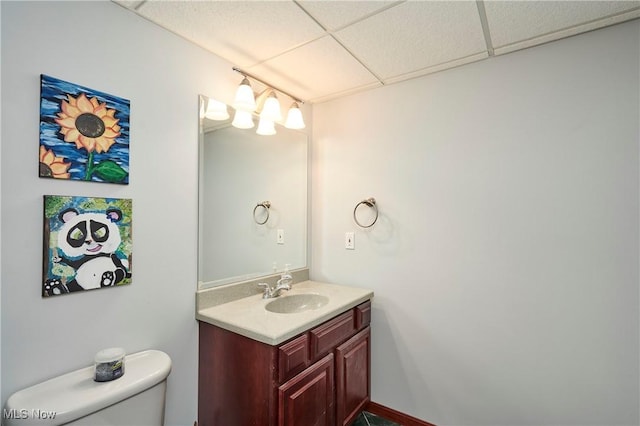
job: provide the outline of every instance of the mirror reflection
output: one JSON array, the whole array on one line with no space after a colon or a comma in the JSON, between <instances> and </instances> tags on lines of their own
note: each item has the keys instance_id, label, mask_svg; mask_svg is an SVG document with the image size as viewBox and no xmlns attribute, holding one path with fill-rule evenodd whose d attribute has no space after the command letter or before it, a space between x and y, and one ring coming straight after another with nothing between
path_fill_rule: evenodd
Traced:
<instances>
[{"instance_id":1,"label":"mirror reflection","mask_svg":"<svg viewBox=\"0 0 640 426\"><path fill-rule=\"evenodd\" d=\"M210 99L200 96L199 246L199 289L250 279L283 271L286 265L291 269L307 267L307 137L304 133L275 124L275 135L258 135L254 129L241 129L231 126L230 118L213 120L205 117L205 112Z\"/></svg>"}]
</instances>

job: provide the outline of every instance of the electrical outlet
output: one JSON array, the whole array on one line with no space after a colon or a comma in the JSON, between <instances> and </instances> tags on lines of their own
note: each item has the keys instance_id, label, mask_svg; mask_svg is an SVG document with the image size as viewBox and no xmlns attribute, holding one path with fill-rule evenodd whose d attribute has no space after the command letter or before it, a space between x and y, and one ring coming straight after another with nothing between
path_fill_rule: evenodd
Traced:
<instances>
[{"instance_id":1,"label":"electrical outlet","mask_svg":"<svg viewBox=\"0 0 640 426\"><path fill-rule=\"evenodd\" d=\"M282 229L277 229L277 244L284 244L284 230Z\"/></svg>"},{"instance_id":2,"label":"electrical outlet","mask_svg":"<svg viewBox=\"0 0 640 426\"><path fill-rule=\"evenodd\" d=\"M355 248L355 239L354 232L346 232L345 235L345 249L354 250Z\"/></svg>"}]
</instances>

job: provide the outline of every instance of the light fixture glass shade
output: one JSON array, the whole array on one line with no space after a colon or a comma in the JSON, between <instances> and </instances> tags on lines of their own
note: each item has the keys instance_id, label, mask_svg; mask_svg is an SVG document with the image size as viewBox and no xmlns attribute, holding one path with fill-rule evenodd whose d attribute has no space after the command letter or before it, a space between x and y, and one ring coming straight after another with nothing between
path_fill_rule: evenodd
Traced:
<instances>
[{"instance_id":1,"label":"light fixture glass shade","mask_svg":"<svg viewBox=\"0 0 640 426\"><path fill-rule=\"evenodd\" d=\"M249 80L245 77L242 81L236 92L234 101L233 106L236 110L241 110L249 112L253 112L256 108L256 103L254 94L249 82Z\"/></svg>"},{"instance_id":2,"label":"light fixture glass shade","mask_svg":"<svg viewBox=\"0 0 640 426\"><path fill-rule=\"evenodd\" d=\"M259 121L258 127L256 133L260 135L272 135L276 134L275 126L273 121L266 119L261 117Z\"/></svg>"},{"instance_id":3,"label":"light fixture glass shade","mask_svg":"<svg viewBox=\"0 0 640 426\"><path fill-rule=\"evenodd\" d=\"M253 120L252 114L253 113L241 110L236 110L234 116L233 123L232 121L232 126L241 129L248 129L253 128L255 124Z\"/></svg>"},{"instance_id":4,"label":"light fixture glass shade","mask_svg":"<svg viewBox=\"0 0 640 426\"><path fill-rule=\"evenodd\" d=\"M211 120L227 120L230 116L227 109L227 105L225 103L218 101L214 99L209 99L209 100L205 114L205 117Z\"/></svg>"},{"instance_id":5,"label":"light fixture glass shade","mask_svg":"<svg viewBox=\"0 0 640 426\"><path fill-rule=\"evenodd\" d=\"M205 106L206 102L203 97L201 97L199 103L199 118L201 119L205 117Z\"/></svg>"},{"instance_id":6,"label":"light fixture glass shade","mask_svg":"<svg viewBox=\"0 0 640 426\"><path fill-rule=\"evenodd\" d=\"M282 120L282 117L280 105L275 93L276 92L271 91L265 102L259 117L274 122Z\"/></svg>"},{"instance_id":7,"label":"light fixture glass shade","mask_svg":"<svg viewBox=\"0 0 640 426\"><path fill-rule=\"evenodd\" d=\"M301 111L297 103L294 102L288 111L287 118L285 123L285 127L291 129L301 129L305 128L305 125Z\"/></svg>"}]
</instances>

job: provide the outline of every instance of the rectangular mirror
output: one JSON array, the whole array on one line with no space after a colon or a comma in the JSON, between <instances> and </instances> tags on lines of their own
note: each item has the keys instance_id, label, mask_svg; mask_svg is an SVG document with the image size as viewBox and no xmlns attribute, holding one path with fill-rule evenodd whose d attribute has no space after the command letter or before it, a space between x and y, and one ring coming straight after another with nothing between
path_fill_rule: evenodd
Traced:
<instances>
[{"instance_id":1,"label":"rectangular mirror","mask_svg":"<svg viewBox=\"0 0 640 426\"><path fill-rule=\"evenodd\" d=\"M210 120L203 115L210 98L200 95L199 170L199 236L198 271L199 289L252 279L283 271L287 264L291 270L307 267L308 141L307 135L300 131L288 129L276 123L276 134L267 136L256 134L256 129L239 129L231 126L231 120Z\"/></svg>"}]
</instances>

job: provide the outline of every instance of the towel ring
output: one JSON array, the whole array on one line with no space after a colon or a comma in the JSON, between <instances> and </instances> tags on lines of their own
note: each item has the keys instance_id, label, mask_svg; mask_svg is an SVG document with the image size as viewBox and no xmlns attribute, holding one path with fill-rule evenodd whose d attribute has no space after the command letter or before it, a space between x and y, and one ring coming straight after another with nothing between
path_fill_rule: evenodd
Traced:
<instances>
[{"instance_id":1,"label":"towel ring","mask_svg":"<svg viewBox=\"0 0 640 426\"><path fill-rule=\"evenodd\" d=\"M376 205L376 201L374 197L370 197L370 198L363 200L356 205L353 212L353 216L355 223L359 226L363 228L369 228L375 224L378 218L378 209ZM367 225L364 225L359 222L356 215L356 212L359 206L363 204L369 206L375 210L375 217L371 223Z\"/></svg>"},{"instance_id":2,"label":"towel ring","mask_svg":"<svg viewBox=\"0 0 640 426\"><path fill-rule=\"evenodd\" d=\"M264 201L262 202L257 204L254 209L253 212L253 217L255 222L259 225L263 225L268 221L270 213L270 209L269 211L271 205L270 201ZM262 222L257 219L256 214L257 210L261 207L266 211L266 218Z\"/></svg>"}]
</instances>

